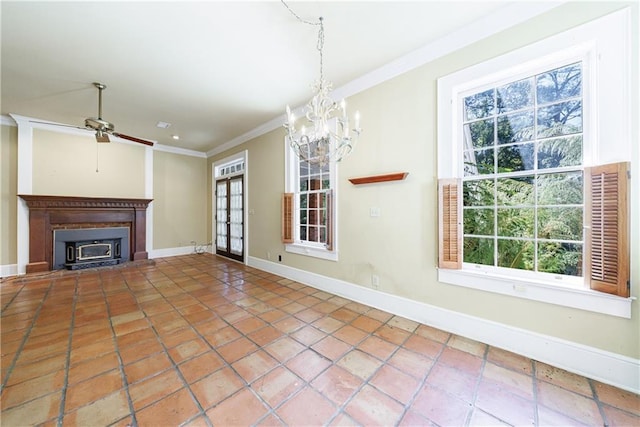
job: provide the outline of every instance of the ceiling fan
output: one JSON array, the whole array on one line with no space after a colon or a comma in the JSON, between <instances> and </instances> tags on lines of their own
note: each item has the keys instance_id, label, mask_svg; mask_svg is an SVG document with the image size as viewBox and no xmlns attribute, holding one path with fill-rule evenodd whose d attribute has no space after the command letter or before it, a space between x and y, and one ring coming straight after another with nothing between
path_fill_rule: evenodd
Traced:
<instances>
[{"instance_id":1,"label":"ceiling fan","mask_svg":"<svg viewBox=\"0 0 640 427\"><path fill-rule=\"evenodd\" d=\"M98 90L98 117L90 117L85 119L85 127L71 126L60 124L55 124L55 125L72 127L82 129L93 130L95 133L96 141L100 143L106 143L110 142L109 135L150 146L154 146L153 142L135 137L120 133L115 132L115 126L102 118L102 91L106 89L106 85L96 82L92 83ZM32 121L36 123L53 124L55 123L49 123Z\"/></svg>"}]
</instances>

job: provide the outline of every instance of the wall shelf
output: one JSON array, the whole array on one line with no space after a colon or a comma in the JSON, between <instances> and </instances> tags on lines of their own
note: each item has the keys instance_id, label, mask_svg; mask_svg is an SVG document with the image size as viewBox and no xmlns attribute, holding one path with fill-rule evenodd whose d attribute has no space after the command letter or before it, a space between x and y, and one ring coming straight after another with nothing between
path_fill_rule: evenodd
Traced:
<instances>
[{"instance_id":1,"label":"wall shelf","mask_svg":"<svg viewBox=\"0 0 640 427\"><path fill-rule=\"evenodd\" d=\"M395 173L379 175L371 176L356 178L349 178L349 180L353 185L357 185L375 183L383 182L404 180L408 174L408 172L398 172L400 173Z\"/></svg>"}]
</instances>

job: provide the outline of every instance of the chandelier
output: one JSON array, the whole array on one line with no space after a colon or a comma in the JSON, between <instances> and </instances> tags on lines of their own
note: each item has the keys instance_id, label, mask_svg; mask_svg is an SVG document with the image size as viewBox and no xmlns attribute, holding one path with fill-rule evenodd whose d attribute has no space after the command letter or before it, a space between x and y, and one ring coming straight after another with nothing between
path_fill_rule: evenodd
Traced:
<instances>
[{"instance_id":1,"label":"chandelier","mask_svg":"<svg viewBox=\"0 0 640 427\"><path fill-rule=\"evenodd\" d=\"M312 84L313 96L306 106L304 115L308 126L302 125L300 129L296 129L296 117L287 104L286 110L287 122L283 125L287 131L287 137L289 144L300 160L322 167L331 162L338 162L351 153L361 132L359 111L354 114L354 127L350 129L350 123L346 108L346 103L344 98L339 105L330 98L329 94L333 85L324 79L323 70L324 27L322 16L316 24L303 20L297 15L281 0L290 12L301 22L311 25L319 26L317 46L320 57L320 78Z\"/></svg>"}]
</instances>

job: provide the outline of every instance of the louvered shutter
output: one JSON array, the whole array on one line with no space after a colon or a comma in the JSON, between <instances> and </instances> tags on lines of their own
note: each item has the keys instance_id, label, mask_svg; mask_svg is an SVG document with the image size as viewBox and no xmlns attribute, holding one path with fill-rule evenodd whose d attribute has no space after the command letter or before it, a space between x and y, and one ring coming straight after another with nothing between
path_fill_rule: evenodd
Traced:
<instances>
[{"instance_id":1,"label":"louvered shutter","mask_svg":"<svg viewBox=\"0 0 640 427\"><path fill-rule=\"evenodd\" d=\"M462 200L460 196L461 188L460 179L440 179L438 185L438 214L439 236L439 268L450 269L460 269L462 265Z\"/></svg>"},{"instance_id":2,"label":"louvered shutter","mask_svg":"<svg viewBox=\"0 0 640 427\"><path fill-rule=\"evenodd\" d=\"M295 193L283 193L281 200L281 239L283 243L294 243L293 223L294 208L293 198Z\"/></svg>"},{"instance_id":3,"label":"louvered shutter","mask_svg":"<svg viewBox=\"0 0 640 427\"><path fill-rule=\"evenodd\" d=\"M629 163L625 162L585 168L586 224L586 277L590 284L591 289L625 297L629 297L629 288L628 283L630 275L629 255L628 204L628 178L627 174Z\"/></svg>"},{"instance_id":4,"label":"louvered shutter","mask_svg":"<svg viewBox=\"0 0 640 427\"><path fill-rule=\"evenodd\" d=\"M326 213L327 217L326 228L326 246L327 250L332 251L333 249L333 243L334 231L333 227L334 221L334 209L333 190L328 190L326 193Z\"/></svg>"}]
</instances>

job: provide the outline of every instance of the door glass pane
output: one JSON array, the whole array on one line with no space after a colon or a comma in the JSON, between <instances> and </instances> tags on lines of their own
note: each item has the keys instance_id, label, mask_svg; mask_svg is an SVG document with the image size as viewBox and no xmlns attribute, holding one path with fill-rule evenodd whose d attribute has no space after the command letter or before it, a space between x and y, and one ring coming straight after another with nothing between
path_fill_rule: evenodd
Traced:
<instances>
[{"instance_id":1,"label":"door glass pane","mask_svg":"<svg viewBox=\"0 0 640 427\"><path fill-rule=\"evenodd\" d=\"M230 252L237 255L243 255L243 183L242 179L232 179L230 182L230 226Z\"/></svg>"},{"instance_id":2,"label":"door glass pane","mask_svg":"<svg viewBox=\"0 0 640 427\"><path fill-rule=\"evenodd\" d=\"M216 183L216 247L222 250L226 250L227 246L227 229L226 225L227 217L227 188L226 181Z\"/></svg>"}]
</instances>

